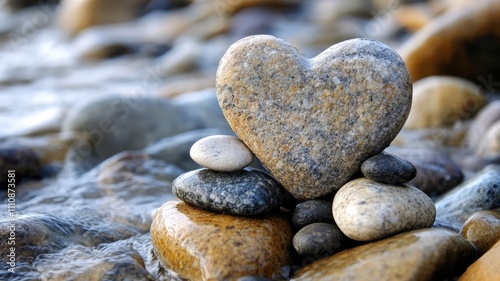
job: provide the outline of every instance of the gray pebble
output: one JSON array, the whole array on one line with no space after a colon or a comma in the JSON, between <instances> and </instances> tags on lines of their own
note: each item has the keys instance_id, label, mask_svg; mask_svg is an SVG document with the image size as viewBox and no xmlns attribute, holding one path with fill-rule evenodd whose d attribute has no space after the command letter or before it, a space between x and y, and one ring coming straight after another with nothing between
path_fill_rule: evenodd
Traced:
<instances>
[{"instance_id":1,"label":"gray pebble","mask_svg":"<svg viewBox=\"0 0 500 281\"><path fill-rule=\"evenodd\" d=\"M296 206L292 214L292 221L295 226L301 228L309 224L322 222L327 223L334 223L334 220L332 212L332 202L325 200L309 200L300 203Z\"/></svg>"},{"instance_id":2,"label":"gray pebble","mask_svg":"<svg viewBox=\"0 0 500 281\"><path fill-rule=\"evenodd\" d=\"M409 161L382 151L381 153L365 160L361 166L361 171L365 177L381 183L394 184L399 184L408 182L416 177L416 169Z\"/></svg>"},{"instance_id":3,"label":"gray pebble","mask_svg":"<svg viewBox=\"0 0 500 281\"><path fill-rule=\"evenodd\" d=\"M306 226L299 230L295 235L293 239L293 245L298 254L302 256L314 257L316 259L335 253L341 246L344 238L342 233L338 227L334 224L324 223L314 223Z\"/></svg>"},{"instance_id":4,"label":"gray pebble","mask_svg":"<svg viewBox=\"0 0 500 281\"><path fill-rule=\"evenodd\" d=\"M172 191L178 198L190 204L206 209L218 212L240 215L259 215L273 212L278 210L284 199L285 192L280 185L270 176L266 173L262 171L250 168L245 168L244 170L235 172L218 172L207 169L200 169L188 172L175 179L172 185Z\"/></svg>"}]
</instances>

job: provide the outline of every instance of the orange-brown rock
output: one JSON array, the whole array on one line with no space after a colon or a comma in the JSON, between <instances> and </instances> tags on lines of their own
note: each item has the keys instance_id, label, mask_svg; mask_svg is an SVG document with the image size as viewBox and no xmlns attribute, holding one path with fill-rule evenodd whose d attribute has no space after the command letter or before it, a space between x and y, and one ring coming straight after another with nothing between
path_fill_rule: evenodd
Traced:
<instances>
[{"instance_id":1,"label":"orange-brown rock","mask_svg":"<svg viewBox=\"0 0 500 281\"><path fill-rule=\"evenodd\" d=\"M500 209L496 209L494 210L490 210L480 211L475 213L468 218L460 232L461 232L462 236L468 240L476 246L480 254L483 254L491 248L500 238Z\"/></svg>"},{"instance_id":2,"label":"orange-brown rock","mask_svg":"<svg viewBox=\"0 0 500 281\"><path fill-rule=\"evenodd\" d=\"M457 281L495 281L500 280L500 258L500 241L498 241L493 247L480 258L469 267L466 271Z\"/></svg>"},{"instance_id":3,"label":"orange-brown rock","mask_svg":"<svg viewBox=\"0 0 500 281\"><path fill-rule=\"evenodd\" d=\"M418 32L403 45L399 51L407 65L413 81L432 75L446 75L457 76L477 82L489 83L488 77L498 77L500 73L500 66L494 63L500 56L496 50L500 44L500 1L494 0L484 0L480 1L474 1L468 5L461 5L444 13L433 20ZM484 80L478 80L480 76Z\"/></svg>"},{"instance_id":4,"label":"orange-brown rock","mask_svg":"<svg viewBox=\"0 0 500 281\"><path fill-rule=\"evenodd\" d=\"M183 202L175 201L169 201L159 208L155 213L151 227L151 235L155 251L159 258L166 267L178 273L181 278L192 280L235 280L243 276L251 275L271 277L283 266L291 263L291 256L290 252L292 235L290 226L286 218L278 214L261 217L244 217L214 213L191 206Z\"/></svg>"}]
</instances>

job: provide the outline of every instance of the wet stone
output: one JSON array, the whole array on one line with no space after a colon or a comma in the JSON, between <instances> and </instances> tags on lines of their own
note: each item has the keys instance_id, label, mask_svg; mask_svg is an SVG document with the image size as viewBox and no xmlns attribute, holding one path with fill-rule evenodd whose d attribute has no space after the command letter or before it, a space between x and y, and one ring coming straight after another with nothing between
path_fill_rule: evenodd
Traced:
<instances>
[{"instance_id":1,"label":"wet stone","mask_svg":"<svg viewBox=\"0 0 500 281\"><path fill-rule=\"evenodd\" d=\"M363 162L361 166L361 171L364 176L378 182L390 184L399 184L408 182L416 176L416 168L408 161L385 152L381 152L381 153L370 158Z\"/></svg>"},{"instance_id":2,"label":"wet stone","mask_svg":"<svg viewBox=\"0 0 500 281\"><path fill-rule=\"evenodd\" d=\"M319 259L337 252L342 245L344 238L343 234L335 224L325 223L312 223L299 230L295 235L293 239L293 245L298 254L302 256L311 257L315 259Z\"/></svg>"},{"instance_id":3,"label":"wet stone","mask_svg":"<svg viewBox=\"0 0 500 281\"><path fill-rule=\"evenodd\" d=\"M334 223L334 219L332 213L332 203L331 201L315 199L302 202L297 204L292 214L292 222L296 227L301 228L309 224L314 223L318 223L322 222L327 223Z\"/></svg>"},{"instance_id":4,"label":"wet stone","mask_svg":"<svg viewBox=\"0 0 500 281\"><path fill-rule=\"evenodd\" d=\"M465 273L457 280L459 281L495 281L499 280L499 276L500 260L498 257L500 256L500 241L498 241L490 250L483 255L471 265L467 269Z\"/></svg>"},{"instance_id":5,"label":"wet stone","mask_svg":"<svg viewBox=\"0 0 500 281\"><path fill-rule=\"evenodd\" d=\"M3 188L7 189L7 184L11 178L8 174L14 175L14 178L17 183L23 179L39 179L41 176L41 166L39 158L31 149L17 146L0 146L0 171L3 171L0 175L0 182ZM12 173L7 173L7 171L15 171Z\"/></svg>"},{"instance_id":6,"label":"wet stone","mask_svg":"<svg viewBox=\"0 0 500 281\"><path fill-rule=\"evenodd\" d=\"M468 218L460 232L462 236L475 245L481 255L490 249L496 242L500 240L500 209L493 210L481 211L475 213Z\"/></svg>"},{"instance_id":7,"label":"wet stone","mask_svg":"<svg viewBox=\"0 0 500 281\"><path fill-rule=\"evenodd\" d=\"M283 40L267 35L257 35L244 38L231 45L221 60L216 75L217 98L227 120L237 135L249 148L284 188L299 200L316 199L339 189L356 172L363 161L385 149L400 131L409 113L411 104L411 79L403 61L395 51L380 42L368 39L352 39L333 45L315 58L307 59L295 48Z\"/></svg>"},{"instance_id":8,"label":"wet stone","mask_svg":"<svg viewBox=\"0 0 500 281\"><path fill-rule=\"evenodd\" d=\"M172 184L172 191L178 198L190 204L206 209L218 212L239 215L259 215L278 211L280 206L284 200L285 192L280 185L270 176L265 172L251 168L245 168L244 170L235 172L218 172L207 169L200 169L188 172L178 177Z\"/></svg>"}]
</instances>

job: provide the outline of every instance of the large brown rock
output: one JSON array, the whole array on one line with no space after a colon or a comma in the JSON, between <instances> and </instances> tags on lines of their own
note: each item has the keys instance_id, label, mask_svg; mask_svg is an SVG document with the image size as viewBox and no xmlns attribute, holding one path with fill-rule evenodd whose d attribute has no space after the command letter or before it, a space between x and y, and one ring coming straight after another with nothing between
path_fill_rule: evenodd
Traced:
<instances>
[{"instance_id":1,"label":"large brown rock","mask_svg":"<svg viewBox=\"0 0 500 281\"><path fill-rule=\"evenodd\" d=\"M500 273L499 269L500 265L500 241L498 241L493 247L480 258L469 267L468 267L466 271L457 281L495 281L500 280Z\"/></svg>"},{"instance_id":2,"label":"large brown rock","mask_svg":"<svg viewBox=\"0 0 500 281\"><path fill-rule=\"evenodd\" d=\"M181 278L192 280L235 280L242 276L253 275L269 277L278 272L281 267L291 263L291 247L292 235L288 220L279 214L262 217L244 217L214 213L193 207L183 202L175 201L169 201L159 208L155 213L151 227L151 235L155 251L159 258L166 267L178 273Z\"/></svg>"},{"instance_id":3,"label":"large brown rock","mask_svg":"<svg viewBox=\"0 0 500 281\"><path fill-rule=\"evenodd\" d=\"M279 182L297 199L314 199L338 189L357 171L364 160L380 152L389 145L403 125L409 113L411 102L411 81L404 63L396 52L380 42L368 39L353 39L334 45L313 59L307 59L296 49L283 40L268 35L260 35L245 38L233 44L222 58L216 75L217 97L226 118L235 132Z\"/></svg>"}]
</instances>

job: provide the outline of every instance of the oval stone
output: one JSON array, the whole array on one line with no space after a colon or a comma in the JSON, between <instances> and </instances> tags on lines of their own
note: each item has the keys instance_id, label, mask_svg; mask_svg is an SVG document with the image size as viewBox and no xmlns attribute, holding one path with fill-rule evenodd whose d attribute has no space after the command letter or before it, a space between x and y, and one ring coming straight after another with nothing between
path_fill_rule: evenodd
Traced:
<instances>
[{"instance_id":1,"label":"oval stone","mask_svg":"<svg viewBox=\"0 0 500 281\"><path fill-rule=\"evenodd\" d=\"M500 240L500 208L495 210L479 211L470 216L464 224L463 228L460 231L461 235L469 241L476 246L480 255L481 255L488 251L496 242Z\"/></svg>"},{"instance_id":2,"label":"oval stone","mask_svg":"<svg viewBox=\"0 0 500 281\"><path fill-rule=\"evenodd\" d=\"M218 212L240 215L259 215L273 212L278 210L284 199L285 193L279 183L266 173L262 171L250 168L245 168L244 170L236 172L218 172L207 169L200 169L188 172L175 179L172 184L172 191L178 198L190 204L206 209Z\"/></svg>"},{"instance_id":3,"label":"oval stone","mask_svg":"<svg viewBox=\"0 0 500 281\"><path fill-rule=\"evenodd\" d=\"M253 161L253 153L248 149L244 143L234 136L224 135L217 135L215 136L209 136L199 140L191 146L190 154L191 158L198 164L211 170L225 172L238 171L248 166Z\"/></svg>"},{"instance_id":4,"label":"oval stone","mask_svg":"<svg viewBox=\"0 0 500 281\"><path fill-rule=\"evenodd\" d=\"M343 239L343 235L339 228L335 224L323 223L314 223L306 226L299 230L295 235L293 239L293 246L299 255L304 256L312 257L315 259L319 259L337 252L342 245Z\"/></svg>"},{"instance_id":5,"label":"oval stone","mask_svg":"<svg viewBox=\"0 0 500 281\"><path fill-rule=\"evenodd\" d=\"M433 224L436 214L436 210L433 202L427 195L418 189L409 185L391 185L379 183L365 178L360 178L349 182L340 189L335 196L332 207L334 218L338 226L346 236L358 241L370 241L375 240L395 234L410 230L429 227Z\"/></svg>"},{"instance_id":6,"label":"oval stone","mask_svg":"<svg viewBox=\"0 0 500 281\"><path fill-rule=\"evenodd\" d=\"M409 161L382 151L381 153L370 158L363 162L361 166L361 171L365 177L381 183L394 184L399 184L408 182L416 177L416 168Z\"/></svg>"},{"instance_id":7,"label":"oval stone","mask_svg":"<svg viewBox=\"0 0 500 281\"><path fill-rule=\"evenodd\" d=\"M302 202L297 204L292 214L292 222L296 227L301 228L309 224L322 222L327 223L335 223L332 213L332 203L331 201L315 199Z\"/></svg>"}]
</instances>

